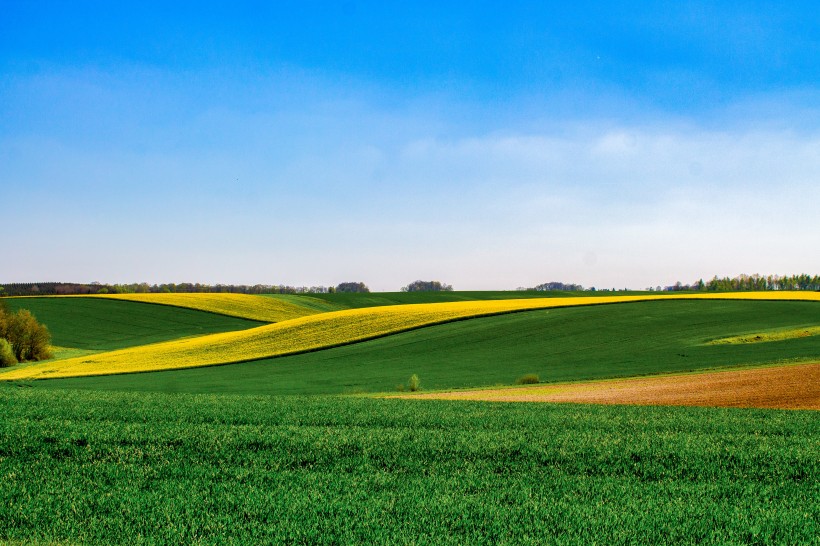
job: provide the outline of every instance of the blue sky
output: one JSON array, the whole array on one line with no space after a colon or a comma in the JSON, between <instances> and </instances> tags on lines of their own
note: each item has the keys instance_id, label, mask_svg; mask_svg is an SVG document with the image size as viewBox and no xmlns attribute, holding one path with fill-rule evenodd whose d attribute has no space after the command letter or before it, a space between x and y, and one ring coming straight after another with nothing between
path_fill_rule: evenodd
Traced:
<instances>
[{"instance_id":1,"label":"blue sky","mask_svg":"<svg viewBox=\"0 0 820 546\"><path fill-rule=\"evenodd\" d=\"M0 282L59 281L245 283L327 285L360 279L376 290L394 290L416 279L439 279L461 289L510 289L554 280L600 287L637 288L739 273L817 273L820 269L816 203L820 202L820 17L811 3L723 2L635 2L624 8L601 3L473 3L390 5L382 2L180 3L0 2L0 194L7 226Z\"/></svg>"}]
</instances>

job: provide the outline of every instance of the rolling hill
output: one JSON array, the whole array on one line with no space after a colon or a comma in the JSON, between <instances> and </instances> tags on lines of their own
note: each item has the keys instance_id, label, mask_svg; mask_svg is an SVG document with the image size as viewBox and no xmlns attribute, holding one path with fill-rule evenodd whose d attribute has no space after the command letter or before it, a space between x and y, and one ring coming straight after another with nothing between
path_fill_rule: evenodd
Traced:
<instances>
[{"instance_id":1,"label":"rolling hill","mask_svg":"<svg viewBox=\"0 0 820 546\"><path fill-rule=\"evenodd\" d=\"M768 363L785 360L805 360L820 357L820 337L793 338L761 344L715 344L711 341L731 335L804 326L820 322L820 308L814 302L705 300L636 302L627 304L546 309L464 320L408 331L354 344L303 354L220 366L151 373L55 380L37 384L50 388L71 387L110 389L271 394L328 393L391 391L415 372L421 377L424 390L510 384L525 373L537 373L543 382L570 381Z\"/></svg>"}]
</instances>

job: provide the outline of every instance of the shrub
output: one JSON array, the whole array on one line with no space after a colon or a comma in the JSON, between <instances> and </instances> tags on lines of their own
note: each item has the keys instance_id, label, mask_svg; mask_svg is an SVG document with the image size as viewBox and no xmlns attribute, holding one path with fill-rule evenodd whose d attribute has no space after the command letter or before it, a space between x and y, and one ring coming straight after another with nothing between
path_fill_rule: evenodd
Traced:
<instances>
[{"instance_id":1,"label":"shrub","mask_svg":"<svg viewBox=\"0 0 820 546\"><path fill-rule=\"evenodd\" d=\"M417 375L413 374L408 381L408 390L412 392L416 392L416 391L420 390L420 381Z\"/></svg>"},{"instance_id":2,"label":"shrub","mask_svg":"<svg viewBox=\"0 0 820 546\"><path fill-rule=\"evenodd\" d=\"M39 323L29 310L22 309L14 314L0 313L0 338L4 338L11 346L15 359L19 362L43 360L52 357L50 346L51 336L46 326Z\"/></svg>"},{"instance_id":3,"label":"shrub","mask_svg":"<svg viewBox=\"0 0 820 546\"><path fill-rule=\"evenodd\" d=\"M529 384L536 384L540 383L539 375L532 373L519 377L516 381L516 384L522 385Z\"/></svg>"},{"instance_id":4,"label":"shrub","mask_svg":"<svg viewBox=\"0 0 820 546\"><path fill-rule=\"evenodd\" d=\"M4 338L0 338L0 367L6 367L14 365L18 362L15 356L12 348L10 343Z\"/></svg>"},{"instance_id":5,"label":"shrub","mask_svg":"<svg viewBox=\"0 0 820 546\"><path fill-rule=\"evenodd\" d=\"M9 321L11 316L8 311L5 302L0 301L0 338L8 339L8 329Z\"/></svg>"}]
</instances>

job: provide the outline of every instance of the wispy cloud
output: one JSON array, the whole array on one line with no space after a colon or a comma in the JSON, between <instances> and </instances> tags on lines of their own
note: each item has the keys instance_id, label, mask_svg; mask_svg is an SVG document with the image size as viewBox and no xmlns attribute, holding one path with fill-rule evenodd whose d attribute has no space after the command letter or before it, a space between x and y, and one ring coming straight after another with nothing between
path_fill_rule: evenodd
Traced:
<instances>
[{"instance_id":1,"label":"wispy cloud","mask_svg":"<svg viewBox=\"0 0 820 546\"><path fill-rule=\"evenodd\" d=\"M4 90L6 112L18 107L0 136L0 181L5 197L19 205L8 211L10 225L28 225L5 243L8 255L25 257L2 269L3 280L170 281L323 284L362 279L376 289L395 289L417 278L437 278L460 288L513 288L553 280L600 286L636 288L718 274L820 271L815 203L820 202L820 133L800 124L800 117L776 123L761 113L759 124L731 112L749 112L749 107L726 108L724 125L654 113L623 120L590 115L537 124L529 114L494 116L489 105L461 105L446 96L408 98L399 92L286 72L207 88L211 75L193 74L189 79L150 71L151 82L132 72L121 77L83 73L19 81Z\"/></svg>"}]
</instances>

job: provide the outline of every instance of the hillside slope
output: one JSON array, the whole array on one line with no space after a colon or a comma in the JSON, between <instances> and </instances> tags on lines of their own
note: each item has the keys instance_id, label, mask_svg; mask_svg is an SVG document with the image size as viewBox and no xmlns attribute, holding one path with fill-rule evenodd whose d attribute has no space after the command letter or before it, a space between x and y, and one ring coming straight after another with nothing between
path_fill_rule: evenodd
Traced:
<instances>
[{"instance_id":1,"label":"hillside slope","mask_svg":"<svg viewBox=\"0 0 820 546\"><path fill-rule=\"evenodd\" d=\"M425 326L481 316L536 309L659 300L670 301L669 297L635 297L624 296L608 298L562 298L531 300L514 300L392 306L331 312L241 331L158 344L101 354L86 358L69 359L10 371L0 374L0 379L32 379L50 377L64 377L174 369L246 361L318 350L380 337ZM814 300L819 294L811 293L792 295ZM820 308L812 304L805 304L815 317ZM686 296L679 299L687 300L716 298ZM733 299L747 299L755 295L744 294ZM720 336L736 333L723 330ZM596 337L587 336L588 342L594 342ZM640 324L635 331L641 333Z\"/></svg>"},{"instance_id":2,"label":"hillside slope","mask_svg":"<svg viewBox=\"0 0 820 546\"><path fill-rule=\"evenodd\" d=\"M150 305L128 301L85 297L79 298L49 297L4 298L10 310L29 309L39 321L47 326L52 336L52 343L60 347L90 350L112 350L143 345L187 337L253 328L265 323L190 309L163 305Z\"/></svg>"},{"instance_id":3,"label":"hillside slope","mask_svg":"<svg viewBox=\"0 0 820 546\"><path fill-rule=\"evenodd\" d=\"M225 293L149 293L145 294L127 294L97 295L92 297L140 302L186 308L263 322L274 323L311 315L334 309L333 306L312 298L300 298L284 295L265 296ZM89 296L66 296L80 298Z\"/></svg>"},{"instance_id":4,"label":"hillside slope","mask_svg":"<svg viewBox=\"0 0 820 546\"><path fill-rule=\"evenodd\" d=\"M787 328L820 320L820 305L801 302L695 301L666 301L539 310L466 320L424 328L323 351L208 368L56 380L35 383L46 388L81 388L192 392L222 392L264 394L307 394L393 391L412 374L419 374L424 391L510 384L523 374L536 373L543 382L568 381L759 364L783 360L820 358L820 337L797 338L760 344L710 345L709 340L731 333Z\"/></svg>"}]
</instances>

